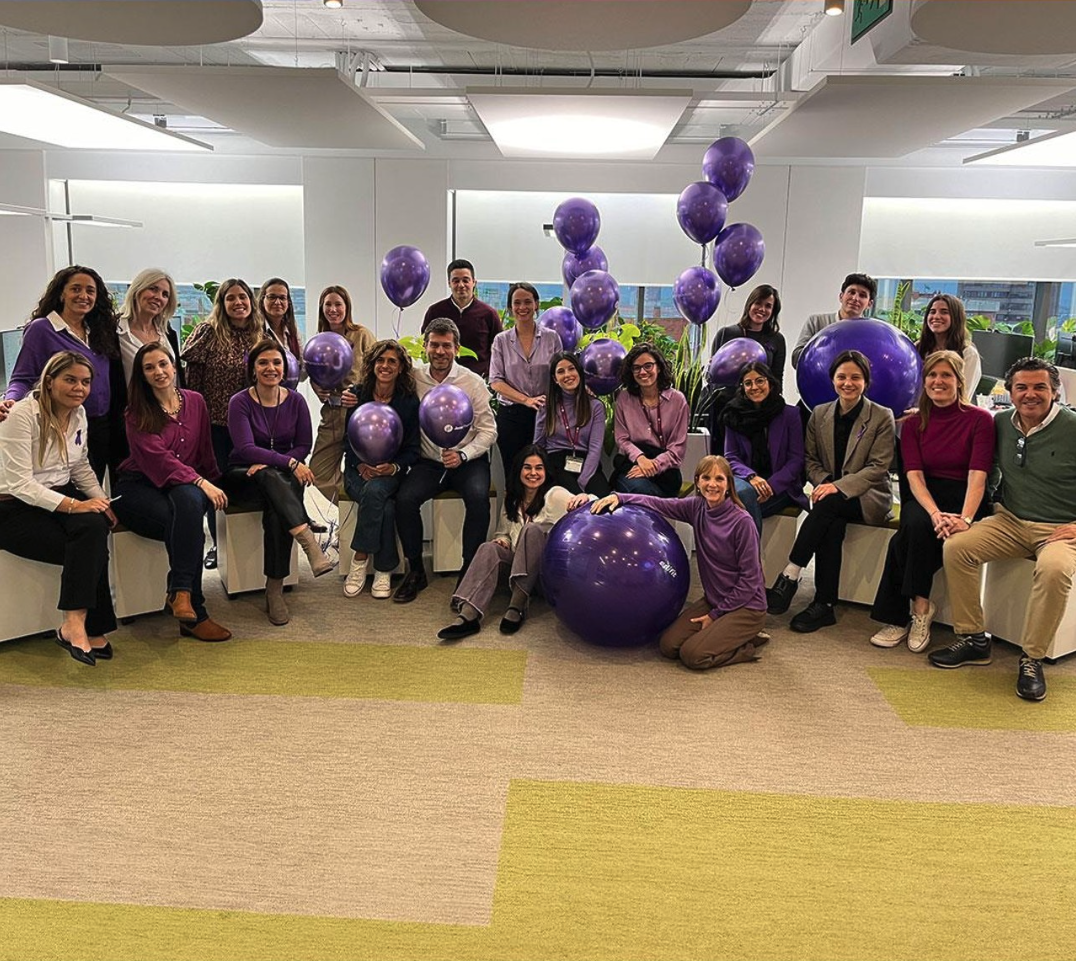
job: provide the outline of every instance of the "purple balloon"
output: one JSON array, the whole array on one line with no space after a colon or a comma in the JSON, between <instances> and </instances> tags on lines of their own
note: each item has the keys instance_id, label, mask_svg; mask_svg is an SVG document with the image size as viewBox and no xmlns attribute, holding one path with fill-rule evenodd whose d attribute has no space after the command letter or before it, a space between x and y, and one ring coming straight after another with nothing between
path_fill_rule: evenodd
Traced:
<instances>
[{"instance_id":1,"label":"purple balloon","mask_svg":"<svg viewBox=\"0 0 1076 961\"><path fill-rule=\"evenodd\" d=\"M594 270L608 271L608 260L601 247L594 245L581 255L568 250L562 260L562 275L566 286L570 289L578 277L587 271Z\"/></svg>"},{"instance_id":2,"label":"purple balloon","mask_svg":"<svg viewBox=\"0 0 1076 961\"><path fill-rule=\"evenodd\" d=\"M569 308L561 306L556 306L543 311L538 320L538 324L557 333L560 338L564 351L574 351L583 334L583 329Z\"/></svg>"},{"instance_id":3,"label":"purple balloon","mask_svg":"<svg viewBox=\"0 0 1076 961\"><path fill-rule=\"evenodd\" d=\"M582 351L580 358L584 371L587 387L596 395L610 395L619 385L623 363L627 353L626 348L618 341L607 338L600 338L593 341Z\"/></svg>"},{"instance_id":4,"label":"purple balloon","mask_svg":"<svg viewBox=\"0 0 1076 961\"><path fill-rule=\"evenodd\" d=\"M754 155L747 143L737 137L725 137L712 143L705 153L702 168L705 179L719 189L730 203L739 197L746 188L751 178L755 164Z\"/></svg>"},{"instance_id":5,"label":"purple balloon","mask_svg":"<svg viewBox=\"0 0 1076 961\"><path fill-rule=\"evenodd\" d=\"M708 182L700 181L688 185L681 193L677 205L677 219L684 233L695 242L704 245L715 239L724 227L728 208L728 201L720 189Z\"/></svg>"},{"instance_id":6,"label":"purple balloon","mask_svg":"<svg viewBox=\"0 0 1076 961\"><path fill-rule=\"evenodd\" d=\"M580 255L585 254L593 245L597 238L600 228L600 217L597 207L590 201L584 198L572 197L559 204L554 214L553 223L554 231L558 240L565 249Z\"/></svg>"},{"instance_id":7,"label":"purple balloon","mask_svg":"<svg viewBox=\"0 0 1076 961\"><path fill-rule=\"evenodd\" d=\"M714 386L731 388L738 385L742 368L749 363L756 362L767 363L767 356L764 348L756 341L743 337L738 337L727 342L715 352L710 361L708 369L708 380Z\"/></svg>"},{"instance_id":8,"label":"purple balloon","mask_svg":"<svg viewBox=\"0 0 1076 961\"><path fill-rule=\"evenodd\" d=\"M674 301L680 314L687 320L698 325L704 324L715 312L720 300L721 292L719 280L710 270L701 266L693 266L681 272L674 285Z\"/></svg>"},{"instance_id":9,"label":"purple balloon","mask_svg":"<svg viewBox=\"0 0 1076 961\"><path fill-rule=\"evenodd\" d=\"M865 392L869 399L891 410L896 417L915 405L920 390L922 361L912 341L903 333L889 324L876 319L854 319L836 322L822 329L806 345L801 355L797 369L797 386L804 403L811 408L837 398L828 372L833 360L844 350L858 350L867 357L871 365L870 385Z\"/></svg>"},{"instance_id":10,"label":"purple balloon","mask_svg":"<svg viewBox=\"0 0 1076 961\"><path fill-rule=\"evenodd\" d=\"M329 331L325 331L315 335L308 340L303 350L303 357L311 382L324 389L329 390L341 385L350 373L353 361L353 351L351 345L342 335Z\"/></svg>"},{"instance_id":11,"label":"purple balloon","mask_svg":"<svg viewBox=\"0 0 1076 961\"><path fill-rule=\"evenodd\" d=\"M285 377L283 381L283 386L289 389L293 390L297 389L301 376L301 367L298 358L285 348L284 352L285 356Z\"/></svg>"},{"instance_id":12,"label":"purple balloon","mask_svg":"<svg viewBox=\"0 0 1076 961\"><path fill-rule=\"evenodd\" d=\"M619 303L619 287L615 279L605 271L591 270L578 277L570 289L569 298L572 312L583 327L592 330L604 326L615 313Z\"/></svg>"},{"instance_id":13,"label":"purple balloon","mask_svg":"<svg viewBox=\"0 0 1076 961\"><path fill-rule=\"evenodd\" d=\"M690 566L683 545L668 521L647 508L625 505L610 514L594 515L586 507L569 513L554 525L548 536L542 558L542 581L545 594L560 620L583 639L594 644L619 647L653 643L680 613L689 590Z\"/></svg>"},{"instance_id":14,"label":"purple balloon","mask_svg":"<svg viewBox=\"0 0 1076 961\"><path fill-rule=\"evenodd\" d=\"M425 257L419 249L412 246L403 245L392 248L385 256L380 267L380 278L383 289L391 302L401 309L408 307L420 298L427 288L430 278L430 267Z\"/></svg>"},{"instance_id":15,"label":"purple balloon","mask_svg":"<svg viewBox=\"0 0 1076 961\"><path fill-rule=\"evenodd\" d=\"M737 223L727 227L717 236L714 249L714 266L717 273L726 284L733 288L741 286L757 272L763 261L765 254L765 246L761 233L752 225L745 223Z\"/></svg>"},{"instance_id":16,"label":"purple balloon","mask_svg":"<svg viewBox=\"0 0 1076 961\"><path fill-rule=\"evenodd\" d=\"M419 410L419 420L421 429L434 444L445 449L452 449L462 442L471 429L474 417L472 402L467 393L460 388L449 384L441 384L431 389L421 400Z\"/></svg>"},{"instance_id":17,"label":"purple balloon","mask_svg":"<svg viewBox=\"0 0 1076 961\"><path fill-rule=\"evenodd\" d=\"M389 404L367 402L354 411L347 424L347 435L353 451L362 463L372 466L390 463L400 449L403 435L403 424L398 414Z\"/></svg>"}]
</instances>

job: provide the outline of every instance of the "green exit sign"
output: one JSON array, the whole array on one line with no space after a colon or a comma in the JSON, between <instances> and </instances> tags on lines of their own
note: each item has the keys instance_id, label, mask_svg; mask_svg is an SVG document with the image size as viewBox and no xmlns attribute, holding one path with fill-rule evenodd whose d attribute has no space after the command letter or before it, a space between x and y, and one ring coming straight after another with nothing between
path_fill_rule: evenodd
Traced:
<instances>
[{"instance_id":1,"label":"green exit sign","mask_svg":"<svg viewBox=\"0 0 1076 961\"><path fill-rule=\"evenodd\" d=\"M851 42L855 43L877 24L891 13L893 8L893 0L854 0L851 33Z\"/></svg>"}]
</instances>

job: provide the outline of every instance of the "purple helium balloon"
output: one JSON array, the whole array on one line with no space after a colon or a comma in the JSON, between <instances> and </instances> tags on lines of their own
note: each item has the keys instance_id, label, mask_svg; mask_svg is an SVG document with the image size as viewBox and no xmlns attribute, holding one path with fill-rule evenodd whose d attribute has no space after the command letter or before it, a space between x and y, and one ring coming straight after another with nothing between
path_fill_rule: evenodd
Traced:
<instances>
[{"instance_id":1,"label":"purple helium balloon","mask_svg":"<svg viewBox=\"0 0 1076 961\"><path fill-rule=\"evenodd\" d=\"M592 330L604 326L615 313L619 303L619 287L615 279L605 271L591 270L579 276L570 289L569 298L572 312L583 327Z\"/></svg>"},{"instance_id":2,"label":"purple helium balloon","mask_svg":"<svg viewBox=\"0 0 1076 961\"><path fill-rule=\"evenodd\" d=\"M714 249L714 266L717 273L726 284L733 288L741 286L757 272L763 261L765 254L765 245L761 234L754 226L744 223L737 223L727 227L717 236Z\"/></svg>"},{"instance_id":3,"label":"purple helium balloon","mask_svg":"<svg viewBox=\"0 0 1076 961\"><path fill-rule=\"evenodd\" d=\"M353 451L361 462L371 466L390 463L399 451L403 436L403 425L398 413L387 403L367 402L354 411L347 424L347 435Z\"/></svg>"},{"instance_id":4,"label":"purple helium balloon","mask_svg":"<svg viewBox=\"0 0 1076 961\"><path fill-rule=\"evenodd\" d=\"M710 361L708 371L709 382L716 387L732 388L738 385L742 368L749 363L756 362L767 363L767 356L764 348L756 341L743 337L738 337L727 342L715 352Z\"/></svg>"},{"instance_id":5,"label":"purple helium balloon","mask_svg":"<svg viewBox=\"0 0 1076 961\"><path fill-rule=\"evenodd\" d=\"M694 324L701 325L710 319L716 310L720 300L721 292L719 280L710 270L701 266L693 266L681 272L674 285L674 302L683 317Z\"/></svg>"},{"instance_id":6,"label":"purple helium balloon","mask_svg":"<svg viewBox=\"0 0 1076 961\"><path fill-rule=\"evenodd\" d=\"M867 357L871 365L870 385L865 392L869 399L891 410L897 417L914 406L920 390L922 361L912 341L904 334L889 324L876 319L855 319L836 322L822 329L805 346L797 367L797 386L804 403L811 408L837 398L828 372L833 360L844 350L858 350Z\"/></svg>"},{"instance_id":7,"label":"purple helium balloon","mask_svg":"<svg viewBox=\"0 0 1076 961\"><path fill-rule=\"evenodd\" d=\"M380 267L380 278L383 289L391 302L396 306L402 309L412 304L420 298L427 288L430 277L430 267L425 257L419 249L412 246L403 245L392 248L385 256Z\"/></svg>"},{"instance_id":8,"label":"purple helium balloon","mask_svg":"<svg viewBox=\"0 0 1076 961\"><path fill-rule=\"evenodd\" d=\"M709 182L702 181L690 184L682 191L677 203L677 219L684 233L695 242L704 245L715 239L724 227L729 203L722 191Z\"/></svg>"},{"instance_id":9,"label":"purple helium balloon","mask_svg":"<svg viewBox=\"0 0 1076 961\"><path fill-rule=\"evenodd\" d=\"M562 623L585 640L593 644L620 647L654 642L679 615L687 596L691 570L684 547L669 522L648 508L626 505L609 514L594 515L586 507L569 513L554 525L548 536L542 559L542 582L546 596Z\"/></svg>"},{"instance_id":10,"label":"purple helium balloon","mask_svg":"<svg viewBox=\"0 0 1076 961\"><path fill-rule=\"evenodd\" d=\"M747 143L737 137L726 137L715 141L706 151L702 166L703 174L707 181L719 189L730 203L739 197L746 188L751 178L755 164L754 155Z\"/></svg>"},{"instance_id":11,"label":"purple helium balloon","mask_svg":"<svg viewBox=\"0 0 1076 961\"><path fill-rule=\"evenodd\" d=\"M619 385L623 363L627 353L626 348L618 341L607 338L600 338L593 341L582 351L580 358L584 371L587 387L596 395L610 395Z\"/></svg>"},{"instance_id":12,"label":"purple helium balloon","mask_svg":"<svg viewBox=\"0 0 1076 961\"><path fill-rule=\"evenodd\" d=\"M557 333L560 338L564 350L569 351L575 350L583 334L583 329L569 308L561 306L556 306L543 311L538 320L538 324Z\"/></svg>"},{"instance_id":13,"label":"purple helium balloon","mask_svg":"<svg viewBox=\"0 0 1076 961\"><path fill-rule=\"evenodd\" d=\"M293 390L297 389L301 376L301 367L298 359L289 350L285 349L285 377L283 381L283 386L289 389Z\"/></svg>"},{"instance_id":14,"label":"purple helium balloon","mask_svg":"<svg viewBox=\"0 0 1076 961\"><path fill-rule=\"evenodd\" d=\"M315 335L308 340L303 350L303 358L311 381L322 389L329 390L339 386L347 377L351 370L353 359L352 345L341 335L327 330Z\"/></svg>"},{"instance_id":15,"label":"purple helium balloon","mask_svg":"<svg viewBox=\"0 0 1076 961\"><path fill-rule=\"evenodd\" d=\"M582 255L592 247L598 236L601 222L597 207L590 201L584 198L572 197L559 204L554 214L553 225L556 238L566 250Z\"/></svg>"},{"instance_id":16,"label":"purple helium balloon","mask_svg":"<svg viewBox=\"0 0 1076 961\"><path fill-rule=\"evenodd\" d=\"M441 384L431 389L421 400L419 410L419 420L421 429L434 444L444 449L452 449L462 442L472 428L474 413L471 400L467 393L460 388L449 384Z\"/></svg>"},{"instance_id":17,"label":"purple helium balloon","mask_svg":"<svg viewBox=\"0 0 1076 961\"><path fill-rule=\"evenodd\" d=\"M594 270L608 271L608 260L601 247L594 245L581 255L568 250L562 260L562 275L566 286L570 289L578 277L587 271Z\"/></svg>"}]
</instances>

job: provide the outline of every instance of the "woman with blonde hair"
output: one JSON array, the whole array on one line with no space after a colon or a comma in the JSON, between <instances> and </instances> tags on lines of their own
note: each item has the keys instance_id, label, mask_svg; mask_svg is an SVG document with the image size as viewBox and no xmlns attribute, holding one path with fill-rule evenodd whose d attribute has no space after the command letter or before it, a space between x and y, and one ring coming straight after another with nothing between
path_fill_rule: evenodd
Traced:
<instances>
[{"instance_id":1,"label":"woman with blonde hair","mask_svg":"<svg viewBox=\"0 0 1076 961\"><path fill-rule=\"evenodd\" d=\"M660 638L660 652L694 669L712 668L757 659L757 649L770 639L762 631L766 615L766 593L760 557L760 542L752 519L737 495L731 466L723 456L707 455L698 462L694 474L695 496L688 498L667 498L628 493L614 493L593 503L591 511L615 510L622 503L648 507L670 520L688 522L694 531L699 575L705 596L688 606Z\"/></svg>"},{"instance_id":2,"label":"woman with blonde hair","mask_svg":"<svg viewBox=\"0 0 1076 961\"><path fill-rule=\"evenodd\" d=\"M129 384L134 370L133 364L136 353L145 345L158 344L176 360L179 355L178 335L170 326L170 321L176 311L178 304L175 281L168 273L158 268L148 268L139 272L133 279L125 294L123 303L118 313L117 326L124 385Z\"/></svg>"}]
</instances>

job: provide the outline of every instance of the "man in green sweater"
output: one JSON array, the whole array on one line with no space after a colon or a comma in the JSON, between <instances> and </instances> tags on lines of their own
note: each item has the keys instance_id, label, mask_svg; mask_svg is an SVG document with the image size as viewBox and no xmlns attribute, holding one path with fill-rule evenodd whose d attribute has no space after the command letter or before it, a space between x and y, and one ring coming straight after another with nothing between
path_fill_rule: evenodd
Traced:
<instances>
[{"instance_id":1,"label":"man in green sweater","mask_svg":"<svg viewBox=\"0 0 1076 961\"><path fill-rule=\"evenodd\" d=\"M1029 357L1016 362L1006 374L1005 385L1015 406L1011 415L1001 414L994 419L997 434L996 463L1002 478L995 497L995 514L948 538L944 546L944 562L957 642L928 656L933 666L947 668L991 663L991 640L985 633L979 583L981 564L995 559L1017 557L1034 558L1036 566L1020 642L1023 651L1017 677L1017 694L1026 700L1041 701L1047 694L1042 662L1065 611L1076 567L1076 412L1058 404L1060 381L1057 368L1042 359Z\"/></svg>"}]
</instances>

